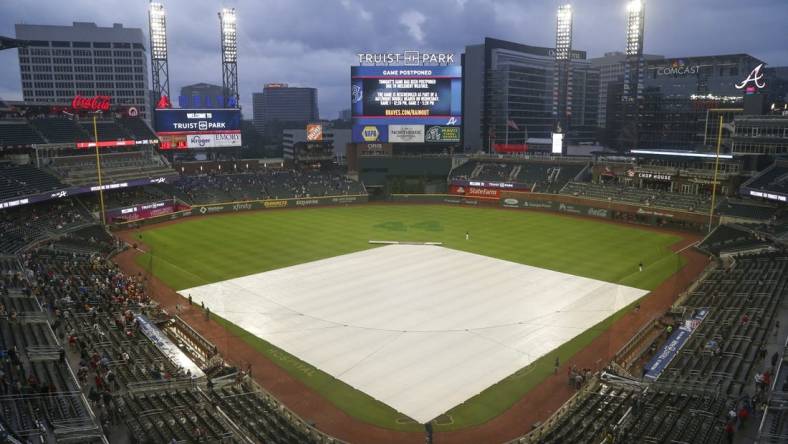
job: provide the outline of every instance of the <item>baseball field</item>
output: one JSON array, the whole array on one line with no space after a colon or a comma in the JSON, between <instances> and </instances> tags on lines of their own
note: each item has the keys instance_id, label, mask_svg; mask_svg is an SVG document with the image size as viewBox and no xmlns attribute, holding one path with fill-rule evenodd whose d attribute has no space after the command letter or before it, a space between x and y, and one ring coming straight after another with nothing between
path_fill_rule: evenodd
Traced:
<instances>
[{"instance_id":1,"label":"baseball field","mask_svg":"<svg viewBox=\"0 0 788 444\"><path fill-rule=\"evenodd\" d=\"M181 290L377 247L368 240L387 240L443 243L445 247L578 276L646 290L653 289L683 266L684 259L669 249L680 237L649 230L594 220L528 211L421 205L366 205L362 206L257 212L199 218L153 228L134 235L146 245L149 252L136 258L138 264L154 274L173 289ZM483 423L501 414L552 373L555 356L566 362L626 312L625 308L562 345L553 353L534 362L436 419L437 430L457 430ZM229 333L240 338L301 382L353 417L368 423L394 430L419 431L422 427L395 410L229 322L219 319Z\"/></svg>"}]
</instances>

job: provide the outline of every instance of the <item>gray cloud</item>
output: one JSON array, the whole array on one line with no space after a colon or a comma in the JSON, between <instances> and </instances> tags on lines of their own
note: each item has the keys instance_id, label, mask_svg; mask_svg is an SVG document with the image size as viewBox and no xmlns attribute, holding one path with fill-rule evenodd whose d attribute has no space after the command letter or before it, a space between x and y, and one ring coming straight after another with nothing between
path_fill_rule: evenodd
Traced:
<instances>
[{"instance_id":1,"label":"gray cloud","mask_svg":"<svg viewBox=\"0 0 788 444\"><path fill-rule=\"evenodd\" d=\"M261 90L264 83L279 82L319 88L321 117L331 118L348 105L349 66L355 63L356 52L417 49L461 52L465 45L481 42L485 36L501 38L538 46L552 46L556 9L562 1L510 0L228 0L223 3L210 0L163 0L168 12L171 86L174 94L185 84L203 81L220 83L221 76L217 11L222 7L237 7L239 15L239 78L243 105L247 116L251 115L251 93ZM774 66L788 65L788 54L783 21L788 15L788 0L647 0L645 51L670 56L687 56L747 52ZM104 27L118 21L129 27L140 27L147 33L147 0L68 0L68 6L57 0L3 0L0 18L0 35L14 36L14 23L49 24L69 24L73 21L92 21ZM591 57L623 48L625 0L574 0L574 48L587 51ZM16 50L0 52L0 98L20 98L21 94Z\"/></svg>"}]
</instances>

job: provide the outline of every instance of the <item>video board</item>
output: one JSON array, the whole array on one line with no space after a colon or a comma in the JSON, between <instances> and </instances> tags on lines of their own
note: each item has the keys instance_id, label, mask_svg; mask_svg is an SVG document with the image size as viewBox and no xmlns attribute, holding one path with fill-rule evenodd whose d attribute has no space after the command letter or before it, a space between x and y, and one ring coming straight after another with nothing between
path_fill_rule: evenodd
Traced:
<instances>
[{"instance_id":1,"label":"video board","mask_svg":"<svg viewBox=\"0 0 788 444\"><path fill-rule=\"evenodd\" d=\"M156 109L155 114L155 130L161 141L161 149L217 148L241 146L241 113L239 109Z\"/></svg>"},{"instance_id":2,"label":"video board","mask_svg":"<svg viewBox=\"0 0 788 444\"><path fill-rule=\"evenodd\" d=\"M239 109L157 109L155 112L155 128L158 133L170 134L177 133L215 133L223 131L240 131L241 127L241 113Z\"/></svg>"},{"instance_id":3,"label":"video board","mask_svg":"<svg viewBox=\"0 0 788 444\"><path fill-rule=\"evenodd\" d=\"M462 75L461 66L351 66L351 105L353 124L353 143L381 142L394 143L458 143L462 118L461 105Z\"/></svg>"}]
</instances>

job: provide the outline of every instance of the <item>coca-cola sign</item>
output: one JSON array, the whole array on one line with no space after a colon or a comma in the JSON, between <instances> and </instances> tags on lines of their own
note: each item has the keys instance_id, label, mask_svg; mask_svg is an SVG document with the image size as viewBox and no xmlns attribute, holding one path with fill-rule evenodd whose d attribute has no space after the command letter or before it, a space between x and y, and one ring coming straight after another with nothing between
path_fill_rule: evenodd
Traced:
<instances>
[{"instance_id":1,"label":"coca-cola sign","mask_svg":"<svg viewBox=\"0 0 788 444\"><path fill-rule=\"evenodd\" d=\"M78 95L72 100L72 109L80 111L109 111L111 98L108 96L98 95L91 98Z\"/></svg>"}]
</instances>

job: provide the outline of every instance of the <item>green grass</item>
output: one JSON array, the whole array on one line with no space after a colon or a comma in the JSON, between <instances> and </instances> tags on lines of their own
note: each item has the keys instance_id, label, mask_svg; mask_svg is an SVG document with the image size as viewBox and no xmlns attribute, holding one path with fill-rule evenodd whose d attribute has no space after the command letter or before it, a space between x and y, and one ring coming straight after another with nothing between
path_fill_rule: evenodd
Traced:
<instances>
[{"instance_id":1,"label":"green grass","mask_svg":"<svg viewBox=\"0 0 788 444\"><path fill-rule=\"evenodd\" d=\"M266 211L195 219L143 232L142 241L152 248L154 254L137 256L137 261L174 289L182 289L372 248L367 240L440 241L447 247L571 274L651 290L684 265L683 259L667 247L681 239L675 236L599 221L567 217L539 212L442 206L366 205L289 211ZM397 430L421 430L420 426L408 422L394 410L228 322L220 320L226 327L305 384L354 417L373 424ZM439 430L454 430L482 423L500 414L551 373L555 353L538 360L451 411ZM563 363L590 342L622 314L623 310L556 350ZM644 272L637 271L640 261L644 264ZM465 241L466 230L471 236L471 241Z\"/></svg>"}]
</instances>

